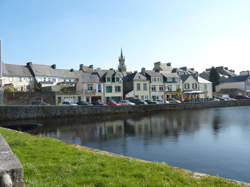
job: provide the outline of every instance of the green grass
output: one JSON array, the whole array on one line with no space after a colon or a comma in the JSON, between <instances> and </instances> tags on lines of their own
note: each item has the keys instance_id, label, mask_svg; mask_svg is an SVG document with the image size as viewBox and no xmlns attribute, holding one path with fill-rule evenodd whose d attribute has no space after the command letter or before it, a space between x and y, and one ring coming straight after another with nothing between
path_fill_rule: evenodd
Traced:
<instances>
[{"instance_id":1,"label":"green grass","mask_svg":"<svg viewBox=\"0 0 250 187\"><path fill-rule=\"evenodd\" d=\"M125 186L132 187L158 187L162 186L185 187L190 186L215 187L232 187L237 185L221 178L213 177L205 177L201 179L194 178L191 173L185 171L174 169L166 164L160 163L146 162L114 156L85 148L69 145L56 139L34 136L28 134L0 128L0 133L7 141L16 155L17 155L23 165L25 181L27 187L77 187L81 186L98 187L110 187L114 186L125 187Z\"/></svg>"}]
</instances>

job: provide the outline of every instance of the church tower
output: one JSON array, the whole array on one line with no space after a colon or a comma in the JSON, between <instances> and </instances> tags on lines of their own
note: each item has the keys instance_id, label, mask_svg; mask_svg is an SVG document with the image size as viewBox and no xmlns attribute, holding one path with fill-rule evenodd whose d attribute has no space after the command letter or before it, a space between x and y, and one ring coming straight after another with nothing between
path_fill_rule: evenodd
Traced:
<instances>
[{"instance_id":1,"label":"church tower","mask_svg":"<svg viewBox=\"0 0 250 187\"><path fill-rule=\"evenodd\" d=\"M125 60L125 57L123 56L123 52L121 48L121 54L119 58L119 62L118 69L120 72L126 72L127 68L126 70Z\"/></svg>"}]
</instances>

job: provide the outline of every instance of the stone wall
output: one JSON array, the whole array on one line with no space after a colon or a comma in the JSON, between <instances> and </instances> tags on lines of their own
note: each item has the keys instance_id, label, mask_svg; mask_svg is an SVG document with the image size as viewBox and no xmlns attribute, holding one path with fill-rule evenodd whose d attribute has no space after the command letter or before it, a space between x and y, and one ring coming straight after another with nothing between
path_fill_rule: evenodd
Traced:
<instances>
[{"instance_id":1,"label":"stone wall","mask_svg":"<svg viewBox=\"0 0 250 187\"><path fill-rule=\"evenodd\" d=\"M33 101L42 100L46 102L47 103L51 104L55 104L56 103L55 98L56 100L55 93L51 92L14 92L12 93L4 93L4 104L9 105L30 105Z\"/></svg>"},{"instance_id":2,"label":"stone wall","mask_svg":"<svg viewBox=\"0 0 250 187\"><path fill-rule=\"evenodd\" d=\"M23 170L22 166L20 162L16 157L11 150L9 146L2 136L0 136L0 187L12 186L13 187L24 187L23 176Z\"/></svg>"},{"instance_id":3,"label":"stone wall","mask_svg":"<svg viewBox=\"0 0 250 187\"><path fill-rule=\"evenodd\" d=\"M99 115L123 114L134 113L132 114L139 113L144 113L156 111L178 110L189 109L198 109L216 107L244 106L250 106L250 99L245 101L230 101L220 102L198 103L192 103L172 104L150 105L123 106L0 106L0 120L4 121L8 120L25 119L44 118L67 117L81 116L84 117Z\"/></svg>"}]
</instances>

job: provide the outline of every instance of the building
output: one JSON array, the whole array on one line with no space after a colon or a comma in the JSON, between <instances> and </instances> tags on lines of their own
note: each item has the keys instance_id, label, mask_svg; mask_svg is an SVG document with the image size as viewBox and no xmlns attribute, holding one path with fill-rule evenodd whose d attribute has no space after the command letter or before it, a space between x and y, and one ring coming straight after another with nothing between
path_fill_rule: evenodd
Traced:
<instances>
[{"instance_id":1,"label":"building","mask_svg":"<svg viewBox=\"0 0 250 187\"><path fill-rule=\"evenodd\" d=\"M229 67L220 66L219 67L215 67L215 68L218 73L220 77L220 80L223 81L225 79L230 78L236 76L235 71L231 69L227 68ZM210 74L211 68L209 68L207 69L201 73L200 74L199 76L206 80L209 80L209 76Z\"/></svg>"},{"instance_id":2,"label":"building","mask_svg":"<svg viewBox=\"0 0 250 187\"><path fill-rule=\"evenodd\" d=\"M76 84L78 80L79 75L79 71L74 71L73 69L69 70L61 69L57 69L55 64L51 65L52 66L48 65L33 64L32 62L28 62L27 65L27 66L35 80L35 83L39 83L41 86L42 87L48 87L55 86L59 84L62 84L74 87Z\"/></svg>"},{"instance_id":3,"label":"building","mask_svg":"<svg viewBox=\"0 0 250 187\"><path fill-rule=\"evenodd\" d=\"M181 80L177 73L170 73L162 72L164 85L164 99L166 100L172 98L179 98L180 96L182 86L181 85Z\"/></svg>"},{"instance_id":4,"label":"building","mask_svg":"<svg viewBox=\"0 0 250 187\"><path fill-rule=\"evenodd\" d=\"M13 88L15 91L19 91L23 92L30 91L33 89L34 85L34 80L29 70L26 66L10 64L3 64L5 63L1 64L2 70L2 85L3 89L9 88Z\"/></svg>"},{"instance_id":5,"label":"building","mask_svg":"<svg viewBox=\"0 0 250 187\"><path fill-rule=\"evenodd\" d=\"M164 100L164 86L163 77L161 73L150 70L145 70L145 68L142 68L141 73L146 77L150 84L149 95L150 93L150 98L153 100Z\"/></svg>"},{"instance_id":6,"label":"building","mask_svg":"<svg viewBox=\"0 0 250 187\"><path fill-rule=\"evenodd\" d=\"M216 86L216 92L224 92L225 94L227 90L229 94L232 93L233 90L237 91L238 89L239 93L244 93L246 95L250 95L250 75L248 74L244 74L246 75L242 75L236 76L226 79L220 83L220 84Z\"/></svg>"},{"instance_id":7,"label":"building","mask_svg":"<svg viewBox=\"0 0 250 187\"><path fill-rule=\"evenodd\" d=\"M103 88L103 84L100 80L99 76L95 73L82 72L79 76L79 80L76 87L77 92L80 92L82 96L82 100L90 103L98 101L104 102L104 95Z\"/></svg>"},{"instance_id":8,"label":"building","mask_svg":"<svg viewBox=\"0 0 250 187\"><path fill-rule=\"evenodd\" d=\"M149 80L147 80L146 76L139 72L133 72L135 73L131 73L124 77L123 82L124 95L126 99L129 98L134 98L145 99L150 99L150 91Z\"/></svg>"},{"instance_id":9,"label":"building","mask_svg":"<svg viewBox=\"0 0 250 187\"><path fill-rule=\"evenodd\" d=\"M97 74L100 80L103 84L103 95L104 99L103 99L105 103L111 100L113 100L118 101L123 99L123 74L120 72L119 72L112 69L108 70L100 70L93 73Z\"/></svg>"},{"instance_id":10,"label":"building","mask_svg":"<svg viewBox=\"0 0 250 187\"><path fill-rule=\"evenodd\" d=\"M118 71L121 72L126 72L127 70L125 63L125 57L123 56L123 52L121 48L121 53L119 59Z\"/></svg>"},{"instance_id":11,"label":"building","mask_svg":"<svg viewBox=\"0 0 250 187\"><path fill-rule=\"evenodd\" d=\"M198 78L199 88L199 89L202 93L200 94L200 98L212 98L213 96L212 82L208 81L209 80L203 79L203 78L199 76Z\"/></svg>"}]
</instances>

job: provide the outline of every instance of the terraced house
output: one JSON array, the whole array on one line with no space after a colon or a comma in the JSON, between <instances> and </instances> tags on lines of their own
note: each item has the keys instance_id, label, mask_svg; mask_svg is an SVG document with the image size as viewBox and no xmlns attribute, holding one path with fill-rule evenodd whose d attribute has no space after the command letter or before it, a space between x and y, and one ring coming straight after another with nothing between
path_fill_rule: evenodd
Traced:
<instances>
[{"instance_id":1,"label":"terraced house","mask_svg":"<svg viewBox=\"0 0 250 187\"><path fill-rule=\"evenodd\" d=\"M16 90L17 91L23 91L21 92L31 91L33 88L34 81L33 77L30 72L28 68L25 66L10 64L3 64L5 63L1 64L2 70L2 78L1 82L2 86L4 89L8 88L12 88Z\"/></svg>"},{"instance_id":2,"label":"terraced house","mask_svg":"<svg viewBox=\"0 0 250 187\"><path fill-rule=\"evenodd\" d=\"M137 98L146 100L151 98L150 95L150 90L149 81L142 73L138 72L136 72L132 73L126 74L128 75L124 77L124 92L125 98Z\"/></svg>"},{"instance_id":3,"label":"terraced house","mask_svg":"<svg viewBox=\"0 0 250 187\"><path fill-rule=\"evenodd\" d=\"M111 100L113 100L118 101L123 99L123 75L121 72L111 69L109 70L98 70L95 72L99 77L101 81L103 84L103 93L104 101L105 103Z\"/></svg>"},{"instance_id":4,"label":"terraced house","mask_svg":"<svg viewBox=\"0 0 250 187\"><path fill-rule=\"evenodd\" d=\"M161 73L153 71L154 70L145 70L145 68L142 68L141 73L148 79L150 83L150 98L153 100L164 100L164 86L163 77Z\"/></svg>"}]
</instances>

